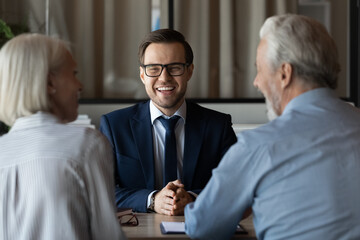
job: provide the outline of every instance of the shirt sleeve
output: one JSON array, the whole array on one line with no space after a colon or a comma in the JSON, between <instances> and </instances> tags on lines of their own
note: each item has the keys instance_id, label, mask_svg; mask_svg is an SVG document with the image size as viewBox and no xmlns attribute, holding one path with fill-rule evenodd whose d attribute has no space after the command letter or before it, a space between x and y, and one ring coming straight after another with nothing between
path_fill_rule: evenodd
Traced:
<instances>
[{"instance_id":1,"label":"shirt sleeve","mask_svg":"<svg viewBox=\"0 0 360 240\"><path fill-rule=\"evenodd\" d=\"M84 154L84 163L85 161L84 170L85 186L87 193L89 205L90 225L93 239L124 239L126 238L120 227L116 217L116 212L114 192L113 155L110 146L103 136L97 132L95 139L88 143L88 145Z\"/></svg>"},{"instance_id":2,"label":"shirt sleeve","mask_svg":"<svg viewBox=\"0 0 360 240\"><path fill-rule=\"evenodd\" d=\"M198 196L195 202L188 204L185 208L185 228L186 232L191 238L202 239L230 239L235 232L236 226L240 221L245 210L251 205L253 188L253 184L247 180L252 170L247 168L250 166L246 164L251 157L251 153L245 151L246 147L239 143L231 147L222 160L217 168L213 170L213 175L204 189Z\"/></svg>"}]
</instances>

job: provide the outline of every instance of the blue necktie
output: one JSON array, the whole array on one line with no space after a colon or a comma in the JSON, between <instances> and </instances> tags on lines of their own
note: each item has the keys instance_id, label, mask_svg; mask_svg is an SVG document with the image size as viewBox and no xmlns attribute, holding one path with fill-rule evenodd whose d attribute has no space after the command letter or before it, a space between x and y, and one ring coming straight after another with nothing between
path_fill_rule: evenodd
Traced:
<instances>
[{"instance_id":1,"label":"blue necktie","mask_svg":"<svg viewBox=\"0 0 360 240\"><path fill-rule=\"evenodd\" d=\"M180 117L178 116L173 116L172 118L168 119L166 119L162 117L158 118L159 120L163 125L166 130L165 141L164 156L165 156L164 160L163 177L163 187L164 185L165 187L168 182L173 181L177 179L177 152L176 143L175 130L175 126L177 122Z\"/></svg>"}]
</instances>

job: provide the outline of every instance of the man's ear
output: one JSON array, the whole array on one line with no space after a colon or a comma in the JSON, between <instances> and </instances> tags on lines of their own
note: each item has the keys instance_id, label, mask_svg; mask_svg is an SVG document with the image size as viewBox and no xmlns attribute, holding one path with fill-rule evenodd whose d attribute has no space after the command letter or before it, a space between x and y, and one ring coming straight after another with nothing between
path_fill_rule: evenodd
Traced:
<instances>
[{"instance_id":1,"label":"man's ear","mask_svg":"<svg viewBox=\"0 0 360 240\"><path fill-rule=\"evenodd\" d=\"M140 66L139 69L139 73L141 81L142 79L143 84L145 84L144 74L145 74L143 67Z\"/></svg>"},{"instance_id":2,"label":"man's ear","mask_svg":"<svg viewBox=\"0 0 360 240\"><path fill-rule=\"evenodd\" d=\"M281 88L284 89L288 87L291 83L293 78L292 76L293 68L291 64L289 63L283 63L280 70L281 72Z\"/></svg>"},{"instance_id":3,"label":"man's ear","mask_svg":"<svg viewBox=\"0 0 360 240\"><path fill-rule=\"evenodd\" d=\"M188 80L187 80L188 82L191 78L193 73L194 68L194 64L192 64L188 66Z\"/></svg>"}]
</instances>

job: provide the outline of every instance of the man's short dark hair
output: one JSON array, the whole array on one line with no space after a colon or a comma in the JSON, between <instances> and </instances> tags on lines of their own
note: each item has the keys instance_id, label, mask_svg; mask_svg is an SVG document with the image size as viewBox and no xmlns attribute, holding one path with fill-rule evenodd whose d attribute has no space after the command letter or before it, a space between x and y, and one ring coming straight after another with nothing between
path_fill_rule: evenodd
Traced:
<instances>
[{"instance_id":1,"label":"man's short dark hair","mask_svg":"<svg viewBox=\"0 0 360 240\"><path fill-rule=\"evenodd\" d=\"M158 29L160 30L153 31L147 34L144 38L139 46L139 48L138 55L140 64L143 64L144 58L144 54L146 50L147 47L152 43L176 43L176 42L180 43L184 46L186 63L191 64L192 64L193 60L193 52L191 47L187 41L186 41L184 36L179 32L175 30L171 29Z\"/></svg>"}]
</instances>

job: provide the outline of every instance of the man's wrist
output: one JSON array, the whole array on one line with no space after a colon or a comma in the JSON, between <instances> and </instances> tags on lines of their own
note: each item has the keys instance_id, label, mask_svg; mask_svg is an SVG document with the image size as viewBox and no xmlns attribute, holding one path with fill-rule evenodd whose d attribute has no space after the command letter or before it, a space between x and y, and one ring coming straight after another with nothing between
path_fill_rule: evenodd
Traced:
<instances>
[{"instance_id":1,"label":"man's wrist","mask_svg":"<svg viewBox=\"0 0 360 240\"><path fill-rule=\"evenodd\" d=\"M158 191L156 191L152 192L152 193L149 200L149 204L147 210L151 212L155 212L155 196L157 192Z\"/></svg>"},{"instance_id":2,"label":"man's wrist","mask_svg":"<svg viewBox=\"0 0 360 240\"><path fill-rule=\"evenodd\" d=\"M198 194L195 193L191 191L187 191L192 198L193 201L195 201L198 195Z\"/></svg>"}]
</instances>

